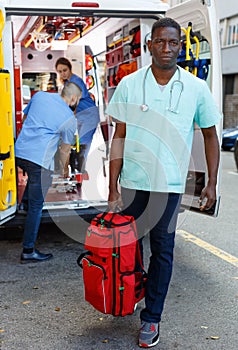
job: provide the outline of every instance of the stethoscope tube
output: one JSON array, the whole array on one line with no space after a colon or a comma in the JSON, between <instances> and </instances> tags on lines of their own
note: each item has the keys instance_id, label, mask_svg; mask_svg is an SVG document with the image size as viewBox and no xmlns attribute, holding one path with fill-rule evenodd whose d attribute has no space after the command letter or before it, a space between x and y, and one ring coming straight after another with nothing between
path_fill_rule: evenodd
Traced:
<instances>
[{"instance_id":1,"label":"stethoscope tube","mask_svg":"<svg viewBox=\"0 0 238 350\"><path fill-rule=\"evenodd\" d=\"M177 65L178 75L178 79L173 81L170 90L169 107L166 109L173 113L177 114L179 113L178 108L178 107L181 97L182 91L183 93L184 86L183 82L181 80L181 74L180 69ZM145 86L146 80L148 73L151 68L151 66L148 66L144 75L142 87L142 103L140 107L140 108L142 112L146 112L150 109L149 108L148 104L146 104L146 91ZM180 90L177 102L174 107L172 107L173 91L176 84L180 84Z\"/></svg>"},{"instance_id":2,"label":"stethoscope tube","mask_svg":"<svg viewBox=\"0 0 238 350\"><path fill-rule=\"evenodd\" d=\"M142 87L142 106L141 104L140 108L142 112L147 112L149 110L149 106L146 103L146 97L145 84L148 73L151 68L151 66L149 66L149 68L148 66L144 75Z\"/></svg>"}]
</instances>

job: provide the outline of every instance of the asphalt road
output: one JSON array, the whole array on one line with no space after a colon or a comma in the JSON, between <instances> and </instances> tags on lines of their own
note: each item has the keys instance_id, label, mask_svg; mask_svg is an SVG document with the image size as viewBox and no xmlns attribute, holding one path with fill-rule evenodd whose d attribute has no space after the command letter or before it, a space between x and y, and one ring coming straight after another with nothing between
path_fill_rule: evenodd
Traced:
<instances>
[{"instance_id":1,"label":"asphalt road","mask_svg":"<svg viewBox=\"0 0 238 350\"><path fill-rule=\"evenodd\" d=\"M4 232L5 239L0 242L0 350L93 350L112 350L137 349L137 337L140 324L139 313L143 305L143 300L134 315L121 318L100 314L84 301L82 278L82 272L75 262L83 247L52 225L43 225L38 240L41 251L54 253L54 259L45 263L23 265L19 263L22 231ZM174 270L161 324L161 342L155 349L166 350L237 350L238 346L238 237L237 233L238 177L232 152L222 152L223 166L221 188L221 204L218 218L212 218L189 212L180 214L176 240ZM148 253L148 239L145 238L145 249ZM85 227L79 226L78 230L84 234Z\"/></svg>"}]
</instances>

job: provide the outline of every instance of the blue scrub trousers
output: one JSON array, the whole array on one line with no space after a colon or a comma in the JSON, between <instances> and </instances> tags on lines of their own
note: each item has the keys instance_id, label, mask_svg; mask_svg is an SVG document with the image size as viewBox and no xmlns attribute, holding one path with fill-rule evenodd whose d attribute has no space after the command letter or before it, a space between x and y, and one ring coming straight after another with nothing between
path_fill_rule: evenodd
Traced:
<instances>
[{"instance_id":1,"label":"blue scrub trousers","mask_svg":"<svg viewBox=\"0 0 238 350\"><path fill-rule=\"evenodd\" d=\"M142 321L158 323L160 322L166 296L172 274L175 232L182 194L172 193L168 193L152 192L122 188L121 191L123 203L123 213L134 216L136 222L139 238L142 246L142 239L146 233L150 233L150 245L151 253L148 271L148 279L146 284L145 299L145 307L141 312L140 316Z\"/></svg>"},{"instance_id":2,"label":"blue scrub trousers","mask_svg":"<svg viewBox=\"0 0 238 350\"><path fill-rule=\"evenodd\" d=\"M29 249L34 248L38 233L39 226L40 224L44 199L50 186L52 182L52 171L44 168L37 164L27 160L19 158L16 158L16 165L26 172L28 176L27 185L24 192L23 197L23 201L27 202L28 209L25 223L24 227L23 244L23 248Z\"/></svg>"}]
</instances>

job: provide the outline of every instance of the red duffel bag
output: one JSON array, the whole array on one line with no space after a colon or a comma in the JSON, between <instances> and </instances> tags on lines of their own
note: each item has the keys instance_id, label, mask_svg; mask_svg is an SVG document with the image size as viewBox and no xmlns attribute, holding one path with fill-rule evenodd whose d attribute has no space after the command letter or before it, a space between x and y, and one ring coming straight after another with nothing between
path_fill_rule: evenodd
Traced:
<instances>
[{"instance_id":1,"label":"red duffel bag","mask_svg":"<svg viewBox=\"0 0 238 350\"><path fill-rule=\"evenodd\" d=\"M146 280L146 274L143 267L141 258L137 232L135 222L133 217L124 215L117 213L108 212L97 215L92 221L86 233L85 246L86 251L79 256L78 261L79 266L83 269L83 275L85 298L94 308L105 314L111 314L115 316L125 316L133 313L136 305L144 296L144 292Z\"/></svg>"}]
</instances>

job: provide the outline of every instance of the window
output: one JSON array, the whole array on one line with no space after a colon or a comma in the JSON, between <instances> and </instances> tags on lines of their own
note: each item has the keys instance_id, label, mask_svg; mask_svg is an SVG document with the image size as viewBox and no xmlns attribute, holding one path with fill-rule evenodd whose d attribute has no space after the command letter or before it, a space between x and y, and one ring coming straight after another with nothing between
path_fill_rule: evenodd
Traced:
<instances>
[{"instance_id":1,"label":"window","mask_svg":"<svg viewBox=\"0 0 238 350\"><path fill-rule=\"evenodd\" d=\"M234 92L234 83L235 77L232 73L231 75L226 75L225 78L225 95L232 95Z\"/></svg>"},{"instance_id":2,"label":"window","mask_svg":"<svg viewBox=\"0 0 238 350\"><path fill-rule=\"evenodd\" d=\"M209 53L210 51L209 43L206 41L202 41L200 44L200 53Z\"/></svg>"},{"instance_id":3,"label":"window","mask_svg":"<svg viewBox=\"0 0 238 350\"><path fill-rule=\"evenodd\" d=\"M227 45L229 45L229 46L238 44L238 24L230 24L228 28L228 34L227 41Z\"/></svg>"},{"instance_id":4,"label":"window","mask_svg":"<svg viewBox=\"0 0 238 350\"><path fill-rule=\"evenodd\" d=\"M23 86L29 86L32 95L35 92L40 90L45 91L51 91L56 92L57 90L57 83L56 85L57 74L53 72L51 73L36 73L27 72L23 73L22 78Z\"/></svg>"}]
</instances>

